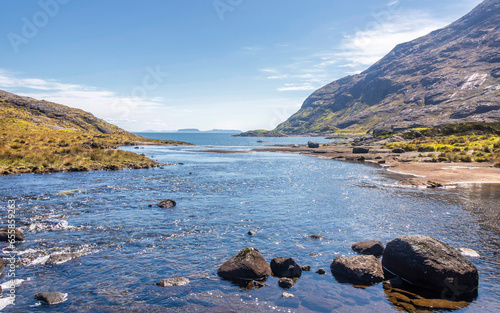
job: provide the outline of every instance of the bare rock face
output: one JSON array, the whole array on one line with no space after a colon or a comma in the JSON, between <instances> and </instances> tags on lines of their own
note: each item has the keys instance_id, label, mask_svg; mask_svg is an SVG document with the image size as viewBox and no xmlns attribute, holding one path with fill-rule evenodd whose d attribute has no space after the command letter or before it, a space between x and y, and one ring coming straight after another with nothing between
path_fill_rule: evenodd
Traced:
<instances>
[{"instance_id":1,"label":"bare rock face","mask_svg":"<svg viewBox=\"0 0 500 313\"><path fill-rule=\"evenodd\" d=\"M256 248L245 248L223 264L218 271L218 275L224 279L235 280L266 280L271 274L271 268L264 258Z\"/></svg>"},{"instance_id":2,"label":"bare rock face","mask_svg":"<svg viewBox=\"0 0 500 313\"><path fill-rule=\"evenodd\" d=\"M362 241L364 242L360 242L353 244L351 248L355 251L361 254L366 255L373 255L377 257L381 256L384 252L384 248L383 244L379 241Z\"/></svg>"},{"instance_id":3,"label":"bare rock face","mask_svg":"<svg viewBox=\"0 0 500 313\"><path fill-rule=\"evenodd\" d=\"M300 277L302 273L301 267L295 262L293 258L285 257L279 257L273 259L270 264L271 269L273 274L278 277L286 277L291 278L296 277Z\"/></svg>"},{"instance_id":4,"label":"bare rock face","mask_svg":"<svg viewBox=\"0 0 500 313\"><path fill-rule=\"evenodd\" d=\"M384 275L382 266L379 260L374 255L361 255L359 256L351 256L353 257L340 256L334 259L330 266L332 273L334 276L352 283L377 283L384 280Z\"/></svg>"},{"instance_id":5,"label":"bare rock face","mask_svg":"<svg viewBox=\"0 0 500 313\"><path fill-rule=\"evenodd\" d=\"M396 131L412 128L438 126L463 122L495 122L500 120L500 27L500 3L496 0L485 0L469 13L452 24L409 42L399 44L383 58L362 73L342 78L320 88L307 98L299 111L273 131L288 134L304 134L312 131L333 132L340 129L354 132L369 131L376 133L387 131Z\"/></svg>"},{"instance_id":6,"label":"bare rock face","mask_svg":"<svg viewBox=\"0 0 500 313\"><path fill-rule=\"evenodd\" d=\"M458 251L447 244L431 237L418 235L406 236L395 239L388 243L384 252L382 264L385 269L409 282L414 285L442 293L449 297L453 296L458 297L468 293L475 292L478 286L478 272L476 267Z\"/></svg>"}]
</instances>

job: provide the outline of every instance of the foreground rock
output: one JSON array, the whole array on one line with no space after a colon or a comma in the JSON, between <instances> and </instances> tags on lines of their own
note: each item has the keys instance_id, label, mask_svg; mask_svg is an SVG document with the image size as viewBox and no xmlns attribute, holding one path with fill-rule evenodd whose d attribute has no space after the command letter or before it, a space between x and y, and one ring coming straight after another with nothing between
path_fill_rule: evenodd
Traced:
<instances>
[{"instance_id":1,"label":"foreground rock","mask_svg":"<svg viewBox=\"0 0 500 313\"><path fill-rule=\"evenodd\" d=\"M271 270L274 276L281 277L287 277L289 278L300 277L302 273L301 267L295 262L293 258L285 257L279 257L273 259L270 264Z\"/></svg>"},{"instance_id":2,"label":"foreground rock","mask_svg":"<svg viewBox=\"0 0 500 313\"><path fill-rule=\"evenodd\" d=\"M320 144L319 146L319 143L311 141L309 141L308 144L308 148L319 148Z\"/></svg>"},{"instance_id":3,"label":"foreground rock","mask_svg":"<svg viewBox=\"0 0 500 313\"><path fill-rule=\"evenodd\" d=\"M171 208L176 206L176 201L169 199L162 201L157 204L158 207L163 208Z\"/></svg>"},{"instance_id":4,"label":"foreground rock","mask_svg":"<svg viewBox=\"0 0 500 313\"><path fill-rule=\"evenodd\" d=\"M293 287L294 283L294 282L291 278L283 277L284 278L280 278L278 283L279 287L286 289Z\"/></svg>"},{"instance_id":5,"label":"foreground rock","mask_svg":"<svg viewBox=\"0 0 500 313\"><path fill-rule=\"evenodd\" d=\"M343 281L344 280L351 283L377 283L384 280L384 275L382 265L376 257L372 255L362 255L358 256L351 256L353 257L340 256L334 259L330 267L333 275Z\"/></svg>"},{"instance_id":6,"label":"foreground rock","mask_svg":"<svg viewBox=\"0 0 500 313\"><path fill-rule=\"evenodd\" d=\"M382 265L390 272L404 279L414 285L439 292L448 297L457 297L465 294L474 292L478 286L478 272L476 267L456 250L445 243L431 237L418 235L399 237L388 243L384 252Z\"/></svg>"},{"instance_id":7,"label":"foreground rock","mask_svg":"<svg viewBox=\"0 0 500 313\"><path fill-rule=\"evenodd\" d=\"M190 283L189 279L183 277L180 277L176 278L171 278L165 279L155 284L158 286L165 287L182 286L187 285Z\"/></svg>"},{"instance_id":8,"label":"foreground rock","mask_svg":"<svg viewBox=\"0 0 500 313\"><path fill-rule=\"evenodd\" d=\"M14 228L14 229L7 227L3 227L0 231L0 241L7 242L9 242L10 239L14 238L16 242L23 242L25 239L24 234L22 230L18 228Z\"/></svg>"},{"instance_id":9,"label":"foreground rock","mask_svg":"<svg viewBox=\"0 0 500 313\"><path fill-rule=\"evenodd\" d=\"M373 255L377 257L381 256L383 254L384 248L383 244L379 241L362 241L364 242L359 242L352 245L352 250L364 255Z\"/></svg>"},{"instance_id":10,"label":"foreground rock","mask_svg":"<svg viewBox=\"0 0 500 313\"><path fill-rule=\"evenodd\" d=\"M67 293L52 292L46 292L42 293L38 293L35 297L36 300L42 301L50 305L53 305L61 303L66 301L67 299Z\"/></svg>"},{"instance_id":11,"label":"foreground rock","mask_svg":"<svg viewBox=\"0 0 500 313\"><path fill-rule=\"evenodd\" d=\"M271 268L264 258L256 248L245 248L223 264L218 271L218 275L224 279L237 280L266 280L271 274Z\"/></svg>"}]
</instances>

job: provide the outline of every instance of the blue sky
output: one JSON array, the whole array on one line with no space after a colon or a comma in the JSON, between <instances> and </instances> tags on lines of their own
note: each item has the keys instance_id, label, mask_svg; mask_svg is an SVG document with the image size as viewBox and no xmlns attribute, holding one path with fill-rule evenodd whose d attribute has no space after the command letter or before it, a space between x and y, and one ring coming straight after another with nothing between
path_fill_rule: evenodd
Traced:
<instances>
[{"instance_id":1,"label":"blue sky","mask_svg":"<svg viewBox=\"0 0 500 313\"><path fill-rule=\"evenodd\" d=\"M303 102L314 90L336 79L362 71L392 49L396 44L411 40L450 23L467 13L481 0L356 0L348 1L322 0L308 1L282 0L149 0L141 2L128 0L65 0L11 1L3 0L0 16L0 89L19 94L47 100L86 110L129 131L174 130L180 128L221 129L271 129L297 111Z\"/></svg>"}]
</instances>

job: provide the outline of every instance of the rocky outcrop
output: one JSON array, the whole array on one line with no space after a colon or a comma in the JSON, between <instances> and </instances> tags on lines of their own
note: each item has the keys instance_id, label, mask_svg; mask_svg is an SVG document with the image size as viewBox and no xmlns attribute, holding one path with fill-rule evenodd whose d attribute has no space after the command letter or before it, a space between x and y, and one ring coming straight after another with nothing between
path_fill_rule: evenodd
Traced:
<instances>
[{"instance_id":1,"label":"rocky outcrop","mask_svg":"<svg viewBox=\"0 0 500 313\"><path fill-rule=\"evenodd\" d=\"M300 110L279 126L274 131L290 134L300 134L312 132L333 132L337 131L366 132L372 131L376 133L473 121L478 122L492 122L500 120L500 27L500 3L496 0L485 0L471 12L454 23L415 40L397 45L391 52L362 73L337 80L317 90L305 100Z\"/></svg>"},{"instance_id":2,"label":"rocky outcrop","mask_svg":"<svg viewBox=\"0 0 500 313\"><path fill-rule=\"evenodd\" d=\"M270 264L271 269L274 276L281 277L286 277L290 278L299 277L302 275L302 270L300 266L295 262L293 258L285 257L279 257L273 259Z\"/></svg>"},{"instance_id":3,"label":"rocky outcrop","mask_svg":"<svg viewBox=\"0 0 500 313\"><path fill-rule=\"evenodd\" d=\"M25 239L24 234L22 230L18 228L13 228L5 227L1 229L0 230L0 241L7 242L8 242L12 239L13 239L17 242L23 242Z\"/></svg>"},{"instance_id":4,"label":"rocky outcrop","mask_svg":"<svg viewBox=\"0 0 500 313\"><path fill-rule=\"evenodd\" d=\"M320 144L319 146L319 143L311 141L309 141L308 144L308 148L319 148Z\"/></svg>"},{"instance_id":5,"label":"rocky outcrop","mask_svg":"<svg viewBox=\"0 0 500 313\"><path fill-rule=\"evenodd\" d=\"M395 239L388 243L384 252L382 263L385 269L395 275L400 277L414 285L441 293L458 297L468 293L472 293L477 289L479 278L477 268L458 251L443 242L431 237L418 235L406 236Z\"/></svg>"},{"instance_id":6,"label":"rocky outcrop","mask_svg":"<svg viewBox=\"0 0 500 313\"><path fill-rule=\"evenodd\" d=\"M182 277L179 277L175 278L171 278L165 279L155 284L158 286L165 287L184 286L189 284L190 283L189 279Z\"/></svg>"},{"instance_id":7,"label":"rocky outcrop","mask_svg":"<svg viewBox=\"0 0 500 313\"><path fill-rule=\"evenodd\" d=\"M377 283L384 280L384 275L382 266L379 260L374 255L363 255L359 256L351 256L353 257L340 256L334 259L330 267L333 275L341 281L345 280L352 283Z\"/></svg>"},{"instance_id":8,"label":"rocky outcrop","mask_svg":"<svg viewBox=\"0 0 500 313\"><path fill-rule=\"evenodd\" d=\"M171 208L176 206L176 201L169 199L162 201L157 204L158 207L163 208Z\"/></svg>"},{"instance_id":9,"label":"rocky outcrop","mask_svg":"<svg viewBox=\"0 0 500 313\"><path fill-rule=\"evenodd\" d=\"M67 299L68 294L67 293L53 292L42 292L44 293L39 293L35 295L35 299L41 301L42 301L50 305L53 305L61 303L66 301Z\"/></svg>"},{"instance_id":10,"label":"rocky outcrop","mask_svg":"<svg viewBox=\"0 0 500 313\"><path fill-rule=\"evenodd\" d=\"M245 248L223 264L218 271L218 275L224 279L235 280L266 280L271 274L271 268L264 258L256 248Z\"/></svg>"},{"instance_id":11,"label":"rocky outcrop","mask_svg":"<svg viewBox=\"0 0 500 313\"><path fill-rule=\"evenodd\" d=\"M377 257L381 256L383 254L384 248L383 244L379 241L362 241L364 242L359 242L354 244L351 246L352 250L364 255L373 255Z\"/></svg>"}]
</instances>

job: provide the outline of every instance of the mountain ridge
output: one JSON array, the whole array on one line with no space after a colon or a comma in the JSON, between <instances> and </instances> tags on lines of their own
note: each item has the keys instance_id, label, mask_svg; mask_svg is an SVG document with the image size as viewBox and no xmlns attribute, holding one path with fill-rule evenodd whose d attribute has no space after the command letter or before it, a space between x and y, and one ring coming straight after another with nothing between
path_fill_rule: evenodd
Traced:
<instances>
[{"instance_id":1,"label":"mountain ridge","mask_svg":"<svg viewBox=\"0 0 500 313\"><path fill-rule=\"evenodd\" d=\"M345 77L324 86L313 93L305 100L300 110L273 131L288 134L297 134L314 132L325 133L345 132L378 133L388 131L397 131L412 128L437 126L462 122L491 122L500 121L500 0L485 0L469 13L448 26L411 41L397 45L393 50L362 73Z\"/></svg>"}]
</instances>

